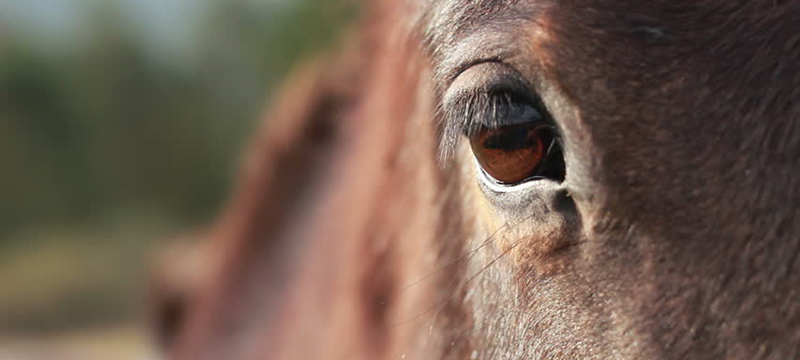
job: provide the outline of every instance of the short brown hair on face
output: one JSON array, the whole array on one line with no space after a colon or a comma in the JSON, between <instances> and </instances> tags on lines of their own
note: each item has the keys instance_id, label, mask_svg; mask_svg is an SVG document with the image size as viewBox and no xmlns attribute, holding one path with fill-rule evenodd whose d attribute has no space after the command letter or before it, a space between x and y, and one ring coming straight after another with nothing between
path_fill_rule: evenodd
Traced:
<instances>
[{"instance_id":1,"label":"short brown hair on face","mask_svg":"<svg viewBox=\"0 0 800 360\"><path fill-rule=\"evenodd\" d=\"M800 357L800 304L796 287L800 282L799 194L800 116L800 5L789 2L728 2L720 0L656 2L595 0L553 1L380 0L367 3L359 32L337 56L323 58L291 79L250 151L238 190L212 233L212 249L220 254L176 346L176 359L661 359L790 359ZM508 124L518 125L534 112L550 130L564 166L562 177L538 174L511 184L492 180L465 141L481 129L501 130Z\"/></svg>"}]
</instances>

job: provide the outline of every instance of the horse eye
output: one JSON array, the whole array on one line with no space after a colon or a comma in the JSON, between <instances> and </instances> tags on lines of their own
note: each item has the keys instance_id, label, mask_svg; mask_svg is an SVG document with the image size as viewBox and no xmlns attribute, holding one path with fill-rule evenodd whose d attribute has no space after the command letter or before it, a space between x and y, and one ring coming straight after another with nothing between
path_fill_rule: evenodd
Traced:
<instances>
[{"instance_id":1,"label":"horse eye","mask_svg":"<svg viewBox=\"0 0 800 360\"><path fill-rule=\"evenodd\" d=\"M506 184L513 184L535 178L552 178L562 182L564 175L564 168L560 149L549 127L539 124L516 124L484 129L469 137L474 155L485 172L499 182Z\"/></svg>"}]
</instances>

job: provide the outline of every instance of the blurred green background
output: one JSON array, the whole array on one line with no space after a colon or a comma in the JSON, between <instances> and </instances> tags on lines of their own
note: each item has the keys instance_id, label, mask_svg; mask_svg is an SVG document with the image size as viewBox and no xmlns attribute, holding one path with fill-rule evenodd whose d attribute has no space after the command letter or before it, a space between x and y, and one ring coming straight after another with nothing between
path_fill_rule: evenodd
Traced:
<instances>
[{"instance_id":1,"label":"blurred green background","mask_svg":"<svg viewBox=\"0 0 800 360\"><path fill-rule=\"evenodd\" d=\"M0 338L33 339L85 329L102 329L136 322L142 309L145 258L154 246L178 233L206 223L214 217L231 185L241 147L256 125L270 94L294 63L329 47L358 12L353 1L293 0L0 0L0 285Z\"/></svg>"}]
</instances>

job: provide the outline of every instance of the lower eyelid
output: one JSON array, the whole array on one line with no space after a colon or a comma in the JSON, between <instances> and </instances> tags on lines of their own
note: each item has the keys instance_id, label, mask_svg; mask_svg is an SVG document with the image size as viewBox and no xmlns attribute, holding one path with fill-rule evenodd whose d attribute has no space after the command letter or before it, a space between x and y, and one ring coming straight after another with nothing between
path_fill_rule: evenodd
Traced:
<instances>
[{"instance_id":1,"label":"lower eyelid","mask_svg":"<svg viewBox=\"0 0 800 360\"><path fill-rule=\"evenodd\" d=\"M507 184L499 182L486 173L476 159L474 162L475 163L477 176L481 184L485 189L498 194L516 192L532 187L531 182L527 179L517 183L511 184Z\"/></svg>"}]
</instances>

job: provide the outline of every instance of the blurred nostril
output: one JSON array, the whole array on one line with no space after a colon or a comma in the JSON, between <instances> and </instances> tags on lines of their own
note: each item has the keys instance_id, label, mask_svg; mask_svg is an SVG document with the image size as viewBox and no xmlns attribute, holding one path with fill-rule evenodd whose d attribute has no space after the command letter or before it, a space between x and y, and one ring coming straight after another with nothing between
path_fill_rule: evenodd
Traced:
<instances>
[{"instance_id":1,"label":"blurred nostril","mask_svg":"<svg viewBox=\"0 0 800 360\"><path fill-rule=\"evenodd\" d=\"M157 332L158 340L163 349L169 349L173 343L184 322L186 310L186 300L182 297L176 296L165 301L159 310L157 322Z\"/></svg>"}]
</instances>

